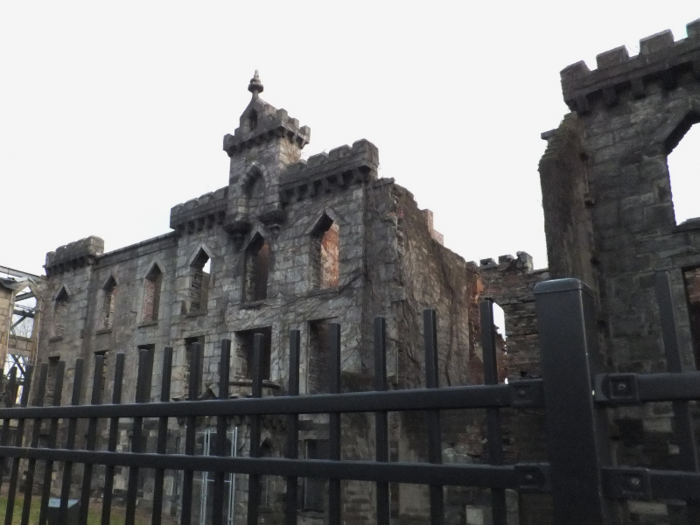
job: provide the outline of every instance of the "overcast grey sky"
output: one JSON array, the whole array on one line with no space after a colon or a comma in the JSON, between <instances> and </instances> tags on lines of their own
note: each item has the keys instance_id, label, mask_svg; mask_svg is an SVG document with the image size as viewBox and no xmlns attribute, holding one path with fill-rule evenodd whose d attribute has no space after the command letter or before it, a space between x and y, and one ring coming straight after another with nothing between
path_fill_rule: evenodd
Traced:
<instances>
[{"instance_id":1,"label":"overcast grey sky","mask_svg":"<svg viewBox=\"0 0 700 525\"><path fill-rule=\"evenodd\" d=\"M532 254L538 267L547 265L537 164L546 146L539 133L556 127L567 110L560 95L559 70L583 58L594 69L596 54L624 44L636 55L639 39L668 28L679 39L685 37L685 24L700 17L698 1L476 2L363 2L191 2L165 1L15 2L0 0L0 176L2 182L0 264L41 274L46 251L93 234L104 238L108 251L168 232L170 207L228 184L228 157L222 150L222 136L233 132L250 97L246 85L257 67L265 87L262 97L312 129L311 142L305 150L307 156L364 138L379 146L382 177L391 177L414 193L419 205L434 210L436 228L445 235L446 245L471 261L524 250Z\"/></svg>"}]
</instances>

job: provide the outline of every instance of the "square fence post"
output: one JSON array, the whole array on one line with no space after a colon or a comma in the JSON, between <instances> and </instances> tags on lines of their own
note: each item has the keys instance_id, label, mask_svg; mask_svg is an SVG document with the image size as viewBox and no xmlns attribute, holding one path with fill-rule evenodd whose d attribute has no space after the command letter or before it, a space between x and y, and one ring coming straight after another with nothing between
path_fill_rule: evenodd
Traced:
<instances>
[{"instance_id":1,"label":"square fence post","mask_svg":"<svg viewBox=\"0 0 700 525\"><path fill-rule=\"evenodd\" d=\"M599 359L593 295L587 285L576 279L561 279L540 283L535 286L536 308L541 349L541 357L544 382L546 437L552 489L554 519L555 525L602 525L612 523L610 503L603 497L601 485L601 461L609 466L609 447L607 440L604 409L594 407L592 362Z\"/></svg>"}]
</instances>

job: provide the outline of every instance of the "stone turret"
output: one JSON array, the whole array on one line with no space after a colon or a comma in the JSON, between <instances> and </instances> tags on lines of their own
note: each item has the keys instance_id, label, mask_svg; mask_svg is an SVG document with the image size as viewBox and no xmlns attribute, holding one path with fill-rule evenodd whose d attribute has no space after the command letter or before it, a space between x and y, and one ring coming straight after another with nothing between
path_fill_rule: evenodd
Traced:
<instances>
[{"instance_id":1,"label":"stone turret","mask_svg":"<svg viewBox=\"0 0 700 525\"><path fill-rule=\"evenodd\" d=\"M224 136L224 148L231 160L230 169L226 228L235 238L240 239L248 232L257 217L267 226L278 228L285 219L280 200L280 180L282 173L289 165L299 161L303 147L310 141L310 130L307 126L300 127L298 119L290 118L286 110L275 108L259 97L264 88L257 71L247 87L252 94L251 101L241 116L239 126L233 134Z\"/></svg>"}]
</instances>

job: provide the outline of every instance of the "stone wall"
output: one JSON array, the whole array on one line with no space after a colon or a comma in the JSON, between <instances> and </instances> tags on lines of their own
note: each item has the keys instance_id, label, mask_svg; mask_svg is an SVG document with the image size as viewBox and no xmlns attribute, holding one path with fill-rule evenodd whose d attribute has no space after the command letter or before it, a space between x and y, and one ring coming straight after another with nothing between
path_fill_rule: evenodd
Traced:
<instances>
[{"instance_id":1,"label":"stone wall","mask_svg":"<svg viewBox=\"0 0 700 525\"><path fill-rule=\"evenodd\" d=\"M563 198L560 204L543 199L548 242L557 238L561 243L548 246L553 273L573 275L593 284L600 308L598 324L609 370L638 373L667 371L661 338L658 308L654 290L655 273L661 270L670 271L677 315L684 369L696 369L693 347L697 347L689 318L694 315L688 303L688 285L692 285L692 273L700 264L700 221L693 219L678 224L674 215L674 198L666 159L692 125L700 122L700 19L687 25L688 38L676 41L669 30L641 39L639 56L630 57L624 46L597 55L597 69L591 70L581 61L561 71L564 99L572 111L556 132L544 135L550 142L540 166L544 196ZM672 432L671 407L661 403L616 410L613 417L617 459L621 465L678 468L678 451ZM626 520L639 522L644 506L629 504ZM577 226L561 220L560 207L569 208ZM657 519L666 520L667 510L664 504L657 504ZM586 241L589 221L592 243ZM593 271L587 269L589 253Z\"/></svg>"},{"instance_id":2,"label":"stone wall","mask_svg":"<svg viewBox=\"0 0 700 525\"><path fill-rule=\"evenodd\" d=\"M373 360L373 319L385 315L388 329L388 373L391 388L415 388L425 385L422 310L437 309L440 386L464 385L483 373L479 348L475 346L474 315L479 283L476 268L443 246L432 225L432 211L419 209L410 193L390 179L378 179L378 148L364 139L300 161L300 153L311 131L258 97L263 86L251 81L253 97L235 133L224 138L224 148L231 160L228 186L171 208L171 233L105 254L101 239L92 236L47 254L49 292L43 306L49 312L38 360L58 358L66 362L68 388L64 389L63 402L67 403L76 359L84 358L88 372L80 402L89 402L95 355L105 355L107 384L102 396L111 398L115 355L123 352L126 360L123 402L134 401L139 348L154 350L154 371L150 399L159 400L164 346L174 348L172 399L183 399L188 395L187 380L193 367L191 349L194 342L202 344L203 384L198 396L218 396L220 345L223 338L233 341L229 397L250 395L250 361L252 334L261 333L265 338L265 396L287 391L289 330L301 331L300 391L304 394L327 390L328 355L325 346L329 323L341 323L341 390L372 390ZM343 415L342 459L374 459L374 418L366 414ZM444 447L480 461L484 417L464 414L445 427ZM391 444L396 460L423 457L424 423L395 416ZM374 484L349 481L344 482L344 514L346 523L373 523ZM300 458L311 445L322 451L328 438L327 415L308 415L300 417ZM395 515L407 523L425 518L425 507L414 507L428 495L425 487L395 489ZM266 456L283 454L283 428L275 418L266 418L263 441ZM230 422L239 434L234 446L240 456L249 453L251 433L245 418ZM169 422L169 451L183 452L185 426L174 418ZM247 500L247 478L238 477L237 512L244 513ZM120 422L120 448L128 449L132 422ZM266 480L273 493L265 505L280 499L284 484ZM301 512L302 523L320 523L317 508ZM177 501L176 477L166 484L172 501ZM144 506L148 501L152 479L144 479ZM154 428L147 428L147 447L154 448ZM455 520L463 519L464 509L456 505ZM124 488L125 478L120 476L115 486ZM267 520L273 519L274 508L268 508ZM102 481L98 478L93 487L99 492ZM208 428L204 423L198 430L204 436Z\"/></svg>"}]
</instances>

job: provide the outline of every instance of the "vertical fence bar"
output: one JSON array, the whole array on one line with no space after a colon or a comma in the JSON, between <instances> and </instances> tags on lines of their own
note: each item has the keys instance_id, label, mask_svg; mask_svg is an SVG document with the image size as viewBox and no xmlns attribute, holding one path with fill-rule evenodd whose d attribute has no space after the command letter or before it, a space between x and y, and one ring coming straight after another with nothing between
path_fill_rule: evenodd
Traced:
<instances>
[{"instance_id":1,"label":"vertical fence bar","mask_svg":"<svg viewBox=\"0 0 700 525\"><path fill-rule=\"evenodd\" d=\"M382 317L375 317L374 322L374 388L378 391L387 391L386 366L386 320ZM376 411L375 415L376 439L376 462L389 462L389 454L388 411ZM390 525L390 503L389 484L385 482L377 482L376 489L377 525Z\"/></svg>"},{"instance_id":2,"label":"vertical fence bar","mask_svg":"<svg viewBox=\"0 0 700 525\"><path fill-rule=\"evenodd\" d=\"M288 395L293 396L299 396L300 339L300 330L291 330L289 336L289 390ZM286 477L286 486L285 525L297 525L298 489L298 477ZM287 435L286 458L291 459L298 459L298 414L291 414L287 416Z\"/></svg>"},{"instance_id":3,"label":"vertical fence bar","mask_svg":"<svg viewBox=\"0 0 700 525\"><path fill-rule=\"evenodd\" d=\"M29 459L26 475L26 485L27 489L24 496L23 508L21 522L22 525L28 525L30 516L32 496L33 494L34 476L36 465L36 459ZM39 406L43 405L48 376L48 363L41 364L39 379L35 393L34 406ZM37 448L39 444L40 433L41 429L41 419L33 419L32 435L30 445L31 448Z\"/></svg>"},{"instance_id":4,"label":"vertical fence bar","mask_svg":"<svg viewBox=\"0 0 700 525\"><path fill-rule=\"evenodd\" d=\"M152 525L161 525L162 519L162 510L165 469L156 469L155 473L154 482L153 510L152 515ZM172 369L173 349L166 346L164 350L163 361L160 401L164 403L170 400ZM167 450L168 417L160 417L158 423L157 454L165 454Z\"/></svg>"},{"instance_id":5,"label":"vertical fence bar","mask_svg":"<svg viewBox=\"0 0 700 525\"><path fill-rule=\"evenodd\" d=\"M39 525L46 525L48 505L50 496L53 468L53 461L47 460L45 465L40 508ZM59 361L55 371L53 399L53 406L60 406L65 372L65 362ZM57 418L51 418L47 448L51 449L56 447L59 419Z\"/></svg>"},{"instance_id":6,"label":"vertical fence bar","mask_svg":"<svg viewBox=\"0 0 700 525\"><path fill-rule=\"evenodd\" d=\"M221 343L221 350L219 368L219 399L224 400L229 399L229 381L230 371L231 341L225 338ZM224 493L226 472L216 472L214 476L212 525L223 525L224 521ZM217 429L214 455L221 456L225 456L227 452L226 442L227 436L227 427L228 421L226 416L222 415L217 417Z\"/></svg>"},{"instance_id":7,"label":"vertical fence bar","mask_svg":"<svg viewBox=\"0 0 700 525\"><path fill-rule=\"evenodd\" d=\"M264 348L264 334L254 334L252 373L252 398L258 398L262 397L262 363ZM247 523L249 525L257 525L258 521L260 500L261 495L260 478L258 474L249 474L249 485ZM261 416L253 414L250 418L250 458L260 458Z\"/></svg>"},{"instance_id":8,"label":"vertical fence bar","mask_svg":"<svg viewBox=\"0 0 700 525\"><path fill-rule=\"evenodd\" d=\"M147 403L150 396L149 387L153 361L151 358L150 351L146 349L139 350L139 360L135 398L135 403ZM130 466L129 471L125 520L125 525L134 525L135 521L136 501L138 496L139 474L139 468ZM133 421L132 432L132 452L137 453L145 452L143 430L143 417L135 417Z\"/></svg>"},{"instance_id":9,"label":"vertical fence bar","mask_svg":"<svg viewBox=\"0 0 700 525\"><path fill-rule=\"evenodd\" d=\"M79 525L87 525L90 495L92 479L93 465L89 463L83 465L83 482L81 494ZM91 405L100 405L102 400L103 376L104 363L105 359L103 355L96 355L95 360ZM86 450L90 451L94 451L96 447L97 430L98 418L89 418L86 446Z\"/></svg>"},{"instance_id":10,"label":"vertical fence bar","mask_svg":"<svg viewBox=\"0 0 700 525\"><path fill-rule=\"evenodd\" d=\"M603 497L601 486L601 463L609 464L609 450L603 430L604 409L596 409L593 402L591 364L598 356L593 296L589 289L578 279L561 279L540 283L535 286L536 308L541 349L545 404L548 413L545 421L552 490L554 523L572 525L609 524L611 519L609 504Z\"/></svg>"},{"instance_id":11,"label":"vertical fence bar","mask_svg":"<svg viewBox=\"0 0 700 525\"><path fill-rule=\"evenodd\" d=\"M672 293L669 272L656 272L655 292L659 307L662 335L668 372L679 373L684 371L681 356L679 339L677 314ZM674 416L674 429L679 448L678 469L697 472L700 468L692 417L690 409L690 403L686 401L674 401L672 404ZM687 501L688 523L700 523L700 503L693 501Z\"/></svg>"},{"instance_id":12,"label":"vertical fence bar","mask_svg":"<svg viewBox=\"0 0 700 525\"><path fill-rule=\"evenodd\" d=\"M201 349L199 343L193 343L190 350L191 354L188 400L193 401L197 399L201 383L200 356ZM192 503L193 483L194 471L186 469L183 473L183 490L181 512L182 512L181 525L191 525ZM186 421L185 454L193 456L195 452L196 436L196 416L187 416Z\"/></svg>"},{"instance_id":13,"label":"vertical fence bar","mask_svg":"<svg viewBox=\"0 0 700 525\"><path fill-rule=\"evenodd\" d=\"M107 464L105 472L105 485L103 499L101 521L101 525L110 525L111 509L115 467ZM124 374L125 356L122 352L116 355L113 389L112 404L116 405L121 404L122 396L122 383ZM107 450L111 452L116 451L118 435L119 418L110 418Z\"/></svg>"},{"instance_id":14,"label":"vertical fence bar","mask_svg":"<svg viewBox=\"0 0 700 525\"><path fill-rule=\"evenodd\" d=\"M437 328L436 312L432 310L425 310L423 314L426 381L426 388L439 388L439 383ZM427 410L428 451L429 463L442 464L442 437L440 415L438 410ZM430 505L431 525L444 525L444 498L442 485L430 485Z\"/></svg>"},{"instance_id":15,"label":"vertical fence bar","mask_svg":"<svg viewBox=\"0 0 700 525\"><path fill-rule=\"evenodd\" d=\"M16 494L19 469L21 458L14 458L12 464L8 494L5 521L5 525L12 525L15 499ZM33 365L26 366L24 377L25 378L20 403L24 408L28 402L31 385L31 381L33 370ZM15 440L15 447L21 447L24 435L25 419L19 419L17 426Z\"/></svg>"},{"instance_id":16,"label":"vertical fence bar","mask_svg":"<svg viewBox=\"0 0 700 525\"><path fill-rule=\"evenodd\" d=\"M484 380L486 385L493 385L498 384L498 372L497 359L496 336L493 313L493 300L487 299L480 302L480 311L484 373ZM489 457L489 463L493 465L503 465L504 461L500 412L498 408L488 408L487 413L487 433ZM507 513L505 489L497 488L490 488L493 525L507 525Z\"/></svg>"},{"instance_id":17,"label":"vertical fence bar","mask_svg":"<svg viewBox=\"0 0 700 525\"><path fill-rule=\"evenodd\" d=\"M329 326L329 385L331 394L339 394L341 390L341 325L332 322ZM341 457L341 413L335 412L329 414L329 460L340 461ZM329 525L340 525L342 517L341 506L341 483L340 478L330 478L329 483Z\"/></svg>"},{"instance_id":18,"label":"vertical fence bar","mask_svg":"<svg viewBox=\"0 0 700 525\"><path fill-rule=\"evenodd\" d=\"M70 497L70 492L72 480L72 472L73 462L65 462L64 466L62 483L61 487L60 508L59 514L61 523L65 523L67 514L68 501ZM74 373L71 405L80 405L80 395L82 387L83 371L83 359L76 359ZM69 418L65 448L71 450L74 448L77 429L78 418Z\"/></svg>"}]
</instances>

